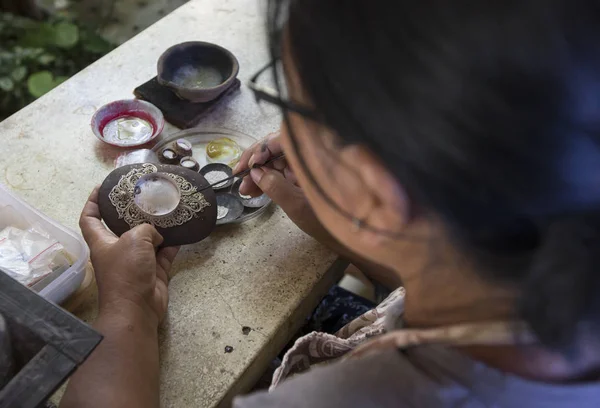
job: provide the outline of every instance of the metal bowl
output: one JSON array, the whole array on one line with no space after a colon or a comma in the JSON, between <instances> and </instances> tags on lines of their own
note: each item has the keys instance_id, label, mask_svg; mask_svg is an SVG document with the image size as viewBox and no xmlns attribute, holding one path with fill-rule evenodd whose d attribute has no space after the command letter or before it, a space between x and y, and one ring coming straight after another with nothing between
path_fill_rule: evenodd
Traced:
<instances>
[{"instance_id":1,"label":"metal bowl","mask_svg":"<svg viewBox=\"0 0 600 408\"><path fill-rule=\"evenodd\" d=\"M222 178L231 177L232 175L232 169L228 166L224 164L218 163L211 163L201 168L199 172L205 177L210 185L218 181L223 178L213 179L206 176L212 172L223 172L227 176ZM224 183L212 187L214 191L228 189L232 185L234 180L230 179Z\"/></svg>"},{"instance_id":2,"label":"metal bowl","mask_svg":"<svg viewBox=\"0 0 600 408\"><path fill-rule=\"evenodd\" d=\"M220 193L216 195L217 205L217 218L216 225L221 225L231 223L233 222L241 216L244 210L244 207L240 199L229 193ZM219 219L219 211L222 207L227 209L227 213Z\"/></svg>"},{"instance_id":3,"label":"metal bowl","mask_svg":"<svg viewBox=\"0 0 600 408\"><path fill-rule=\"evenodd\" d=\"M260 196L256 197L247 197L240 194L239 189L243 179L239 179L235 181L231 189L231 193L235 196L239 198L244 206L250 208L260 208L270 203L271 199L266 195L264 194Z\"/></svg>"}]
</instances>

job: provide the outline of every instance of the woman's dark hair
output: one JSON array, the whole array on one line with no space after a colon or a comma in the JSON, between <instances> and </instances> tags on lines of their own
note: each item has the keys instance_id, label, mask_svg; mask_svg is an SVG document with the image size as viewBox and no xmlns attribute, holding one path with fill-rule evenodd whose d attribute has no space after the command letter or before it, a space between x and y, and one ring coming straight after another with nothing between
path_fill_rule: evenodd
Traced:
<instances>
[{"instance_id":1,"label":"woman's dark hair","mask_svg":"<svg viewBox=\"0 0 600 408\"><path fill-rule=\"evenodd\" d=\"M346 143L367 145L397 178L417 207L441 216L457 246L479 264L477 271L499 282L519 285L521 293L518 310L546 346L561 348L571 345L580 323L600 323L600 2L591 0L507 0L501 1L447 0L269 0L269 27L273 54L280 53L283 26L290 54L305 90L322 119Z\"/></svg>"}]
</instances>

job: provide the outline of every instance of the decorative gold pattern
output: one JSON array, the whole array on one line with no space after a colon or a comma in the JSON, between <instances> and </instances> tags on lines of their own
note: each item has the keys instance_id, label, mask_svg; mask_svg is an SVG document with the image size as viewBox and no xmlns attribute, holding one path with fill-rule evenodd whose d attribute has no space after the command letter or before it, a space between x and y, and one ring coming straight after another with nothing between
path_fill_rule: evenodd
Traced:
<instances>
[{"instance_id":1,"label":"decorative gold pattern","mask_svg":"<svg viewBox=\"0 0 600 408\"><path fill-rule=\"evenodd\" d=\"M157 167L152 164L145 163L140 167L133 169L121 177L119 181L113 188L109 194L109 199L117 211L119 219L123 219L131 228L144 223L148 223L160 228L168 228L178 226L183 224L198 216L197 214L204 211L210 204L200 192L197 192L197 188L183 177L169 173L163 173L172 178L178 186L181 193L180 202L177 208L171 213L167 215L158 217L149 215L141 211L134 201L134 189L137 182L143 175L154 173L158 171Z\"/></svg>"}]
</instances>

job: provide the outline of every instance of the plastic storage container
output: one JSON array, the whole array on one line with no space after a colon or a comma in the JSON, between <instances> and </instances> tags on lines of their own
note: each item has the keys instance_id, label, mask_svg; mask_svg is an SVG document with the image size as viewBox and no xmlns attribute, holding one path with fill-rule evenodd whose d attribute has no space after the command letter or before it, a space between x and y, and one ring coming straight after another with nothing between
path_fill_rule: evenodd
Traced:
<instances>
[{"instance_id":1,"label":"plastic storage container","mask_svg":"<svg viewBox=\"0 0 600 408\"><path fill-rule=\"evenodd\" d=\"M72 264L70 268L65 271L57 277L39 292L42 297L55 303L60 303L72 294L81 284L85 275L85 270L89 257L89 249L82 237L78 234L46 216L32 207L9 191L4 185L0 184L0 206L10 205L16 210L25 218L31 222L39 222L46 231L59 241L68 253Z\"/></svg>"}]
</instances>

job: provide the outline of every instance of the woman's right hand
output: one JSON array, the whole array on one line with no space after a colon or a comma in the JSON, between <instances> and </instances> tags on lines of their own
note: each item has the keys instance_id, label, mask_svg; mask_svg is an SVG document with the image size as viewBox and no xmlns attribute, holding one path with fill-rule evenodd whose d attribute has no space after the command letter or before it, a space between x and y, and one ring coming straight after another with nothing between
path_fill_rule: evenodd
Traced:
<instances>
[{"instance_id":1,"label":"woman's right hand","mask_svg":"<svg viewBox=\"0 0 600 408\"><path fill-rule=\"evenodd\" d=\"M292 221L305 232L321 242L328 240L329 235L318 220L308 202L302 189L299 185L295 175L284 157L264 167L251 170L250 175L245 177L240 187L240 193L245 195L258 196L264 193L280 206ZM239 163L235 166L234 173L246 170L256 164L262 164L273 157L282 153L281 138L280 131L269 134L242 153Z\"/></svg>"},{"instance_id":2,"label":"woman's right hand","mask_svg":"<svg viewBox=\"0 0 600 408\"><path fill-rule=\"evenodd\" d=\"M250 176L245 177L240 187L240 193L255 196L266 194L277 204L281 207L288 216L300 229L354 264L367 276L382 283L391 289L395 289L401 284L394 273L370 261L363 259L350 251L336 240L321 224L310 206L302 189L298 184L297 179L286 160L282 158L264 167L257 169L252 169ZM242 155L240 161L234 170L234 173L246 170L256 164L261 164L282 152L280 132L276 132L269 135L246 150Z\"/></svg>"}]
</instances>

